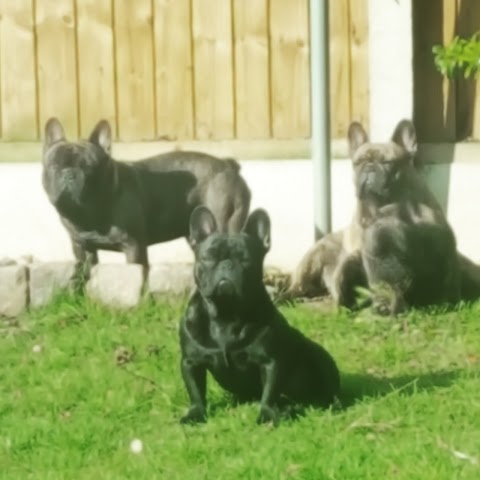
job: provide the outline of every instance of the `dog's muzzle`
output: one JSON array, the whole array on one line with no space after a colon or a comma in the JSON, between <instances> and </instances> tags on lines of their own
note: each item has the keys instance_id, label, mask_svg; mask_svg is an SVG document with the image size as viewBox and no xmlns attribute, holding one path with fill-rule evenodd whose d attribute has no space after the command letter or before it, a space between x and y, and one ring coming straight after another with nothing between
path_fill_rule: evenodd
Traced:
<instances>
[{"instance_id":1,"label":"dog's muzzle","mask_svg":"<svg viewBox=\"0 0 480 480\"><path fill-rule=\"evenodd\" d=\"M234 295L235 293L235 288L233 283L230 279L222 278L217 284L215 288L215 293L217 296L224 297L229 297Z\"/></svg>"},{"instance_id":2,"label":"dog's muzzle","mask_svg":"<svg viewBox=\"0 0 480 480\"><path fill-rule=\"evenodd\" d=\"M84 185L84 175L77 169L69 168L63 170L58 180L57 185L59 191L65 194L70 197L70 199L76 203L80 203Z\"/></svg>"},{"instance_id":3,"label":"dog's muzzle","mask_svg":"<svg viewBox=\"0 0 480 480\"><path fill-rule=\"evenodd\" d=\"M360 198L363 198L371 195L381 197L386 194L386 176L384 171L379 167L372 164L367 164L362 170L359 175L358 182L358 194Z\"/></svg>"}]
</instances>

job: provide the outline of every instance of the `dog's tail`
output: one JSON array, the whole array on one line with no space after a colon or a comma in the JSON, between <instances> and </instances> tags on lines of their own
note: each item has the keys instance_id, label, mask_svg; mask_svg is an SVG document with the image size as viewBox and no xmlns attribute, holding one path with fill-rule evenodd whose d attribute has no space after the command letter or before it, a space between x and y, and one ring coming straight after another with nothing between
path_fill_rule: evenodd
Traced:
<instances>
[{"instance_id":1,"label":"dog's tail","mask_svg":"<svg viewBox=\"0 0 480 480\"><path fill-rule=\"evenodd\" d=\"M237 160L231 157L228 157L223 159L236 173L240 172L241 168L241 166Z\"/></svg>"}]
</instances>

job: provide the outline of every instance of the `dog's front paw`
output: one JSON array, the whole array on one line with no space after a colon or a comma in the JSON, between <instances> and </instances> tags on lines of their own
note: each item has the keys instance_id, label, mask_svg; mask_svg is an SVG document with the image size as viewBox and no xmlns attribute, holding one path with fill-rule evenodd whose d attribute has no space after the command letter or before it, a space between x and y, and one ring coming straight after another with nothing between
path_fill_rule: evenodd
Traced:
<instances>
[{"instance_id":1,"label":"dog's front paw","mask_svg":"<svg viewBox=\"0 0 480 480\"><path fill-rule=\"evenodd\" d=\"M187 413L187 414L182 417L180 421L181 424L189 424L202 423L206 422L206 413L204 409L200 407L196 406L192 406Z\"/></svg>"},{"instance_id":2,"label":"dog's front paw","mask_svg":"<svg viewBox=\"0 0 480 480\"><path fill-rule=\"evenodd\" d=\"M372 303L372 308L375 313L382 316L397 316L405 311L406 307L403 301L397 299L391 300L386 299L382 298L375 298Z\"/></svg>"},{"instance_id":3,"label":"dog's front paw","mask_svg":"<svg viewBox=\"0 0 480 480\"><path fill-rule=\"evenodd\" d=\"M261 424L272 423L275 427L278 423L278 419L279 421L278 415L274 408L267 406L262 406L260 410L259 416L257 418L257 424Z\"/></svg>"},{"instance_id":4,"label":"dog's front paw","mask_svg":"<svg viewBox=\"0 0 480 480\"><path fill-rule=\"evenodd\" d=\"M388 303L389 302L377 300L373 302L372 307L373 312L381 316L391 316L392 314L392 310L390 304Z\"/></svg>"},{"instance_id":5,"label":"dog's front paw","mask_svg":"<svg viewBox=\"0 0 480 480\"><path fill-rule=\"evenodd\" d=\"M85 290L87 282L87 279L84 278L77 275L74 275L68 284L68 290L71 294L75 295L82 296L85 294Z\"/></svg>"}]
</instances>

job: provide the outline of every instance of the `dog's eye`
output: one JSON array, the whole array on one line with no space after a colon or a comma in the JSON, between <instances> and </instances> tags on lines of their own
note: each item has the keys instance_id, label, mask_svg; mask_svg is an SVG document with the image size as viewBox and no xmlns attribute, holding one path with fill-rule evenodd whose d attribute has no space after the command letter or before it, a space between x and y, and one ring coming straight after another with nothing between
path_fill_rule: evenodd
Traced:
<instances>
[{"instance_id":1,"label":"dog's eye","mask_svg":"<svg viewBox=\"0 0 480 480\"><path fill-rule=\"evenodd\" d=\"M208 256L204 256L200 259L202 263L208 266L213 266L216 262L216 260L212 257Z\"/></svg>"},{"instance_id":2,"label":"dog's eye","mask_svg":"<svg viewBox=\"0 0 480 480\"><path fill-rule=\"evenodd\" d=\"M244 258L242 258L241 261L242 266L247 267L251 265L251 263L252 263L250 258L246 257Z\"/></svg>"}]
</instances>

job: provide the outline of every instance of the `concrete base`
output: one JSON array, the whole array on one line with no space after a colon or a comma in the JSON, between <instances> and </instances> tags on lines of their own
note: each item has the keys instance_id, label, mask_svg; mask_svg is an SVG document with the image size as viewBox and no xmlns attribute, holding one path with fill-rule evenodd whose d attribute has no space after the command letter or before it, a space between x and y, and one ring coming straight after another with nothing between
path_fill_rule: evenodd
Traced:
<instances>
[{"instance_id":1,"label":"concrete base","mask_svg":"<svg viewBox=\"0 0 480 480\"><path fill-rule=\"evenodd\" d=\"M242 171L252 191L252 208L261 207L266 208L272 219L272 248L266 259L266 264L288 271L295 267L314 239L312 166L309 160L275 160L261 161L250 160L242 162ZM0 257L18 257L29 254L42 261L65 261L73 258L68 237L58 218L54 209L49 203L41 185L41 163L24 163L18 164L0 163ZM429 183L447 210L448 217L457 235L459 249L474 260L480 260L480 209L479 192L480 164L473 162L456 162L452 164L428 165L425 170ZM349 222L355 203L350 160L335 160L332 164L332 193L333 229L341 228ZM154 246L149 249L151 263L176 262L191 262L193 257L185 239L178 240ZM101 252L100 257L101 262L125 262L124 256L118 253Z\"/></svg>"}]
</instances>

